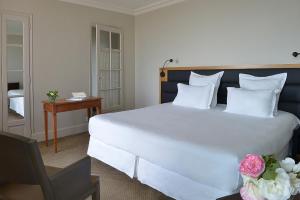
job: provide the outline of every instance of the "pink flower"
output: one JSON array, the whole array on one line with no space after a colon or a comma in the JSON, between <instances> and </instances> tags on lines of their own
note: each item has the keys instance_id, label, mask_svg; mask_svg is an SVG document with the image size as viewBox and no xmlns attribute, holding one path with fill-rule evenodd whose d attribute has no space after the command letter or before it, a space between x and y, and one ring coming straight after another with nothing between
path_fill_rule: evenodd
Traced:
<instances>
[{"instance_id":1,"label":"pink flower","mask_svg":"<svg viewBox=\"0 0 300 200\"><path fill-rule=\"evenodd\" d=\"M263 200L265 199L261 196L257 187L255 184L250 182L251 183L247 183L244 187L241 188L240 193L243 200Z\"/></svg>"},{"instance_id":2,"label":"pink flower","mask_svg":"<svg viewBox=\"0 0 300 200\"><path fill-rule=\"evenodd\" d=\"M265 163L262 157L258 155L253 154L249 154L241 161L240 166L240 168L239 169L241 174L252 177L253 178L257 178L264 172L265 168Z\"/></svg>"}]
</instances>

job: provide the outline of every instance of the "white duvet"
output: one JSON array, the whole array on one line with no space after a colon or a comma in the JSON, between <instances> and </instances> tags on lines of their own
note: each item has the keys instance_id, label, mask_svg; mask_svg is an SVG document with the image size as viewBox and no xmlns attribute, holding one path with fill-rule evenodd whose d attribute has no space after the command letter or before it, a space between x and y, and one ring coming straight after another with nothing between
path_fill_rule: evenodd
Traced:
<instances>
[{"instance_id":1,"label":"white duvet","mask_svg":"<svg viewBox=\"0 0 300 200\"><path fill-rule=\"evenodd\" d=\"M239 187L240 181L240 177L238 171L238 163L246 153L272 154L278 154L287 146L292 136L294 129L298 126L299 122L295 116L289 113L280 111L277 117L269 119L258 118L227 113L223 112L225 105L218 105L217 108L210 110L199 110L191 108L186 108L169 104L159 105L140 109L96 116L90 119L89 126L89 131L92 136L104 143L129 152L164 168L189 178L195 181L224 191L233 192Z\"/></svg>"},{"instance_id":2,"label":"white duvet","mask_svg":"<svg viewBox=\"0 0 300 200\"><path fill-rule=\"evenodd\" d=\"M9 99L10 101L9 107L12 111L13 110L20 115L24 117L24 97L14 97Z\"/></svg>"}]
</instances>

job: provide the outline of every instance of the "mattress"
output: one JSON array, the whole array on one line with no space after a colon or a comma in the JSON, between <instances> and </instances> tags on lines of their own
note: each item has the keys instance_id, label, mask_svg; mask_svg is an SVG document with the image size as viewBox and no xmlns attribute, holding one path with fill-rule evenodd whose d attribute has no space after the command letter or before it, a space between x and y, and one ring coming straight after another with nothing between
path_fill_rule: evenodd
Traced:
<instances>
[{"instance_id":1,"label":"mattress","mask_svg":"<svg viewBox=\"0 0 300 200\"><path fill-rule=\"evenodd\" d=\"M289 113L280 111L278 117L267 119L232 114L223 112L225 105L218 105L215 109L207 110L200 110L172 105L169 103L130 111L100 115L91 118L89 124L89 131L92 137L106 144L128 152L163 168L188 178L196 182L204 183L208 186L224 191L232 192L237 190L241 182L238 170L238 164L245 154L249 153L270 154L278 154L287 146L293 134L293 130L298 126L299 120L293 115Z\"/></svg>"}]
</instances>

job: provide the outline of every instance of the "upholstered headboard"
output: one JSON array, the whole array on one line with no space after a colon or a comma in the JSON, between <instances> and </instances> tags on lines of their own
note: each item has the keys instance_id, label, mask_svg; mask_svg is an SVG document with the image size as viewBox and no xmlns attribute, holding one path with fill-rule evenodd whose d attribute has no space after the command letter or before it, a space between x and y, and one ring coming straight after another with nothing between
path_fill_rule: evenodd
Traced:
<instances>
[{"instance_id":1,"label":"upholstered headboard","mask_svg":"<svg viewBox=\"0 0 300 200\"><path fill-rule=\"evenodd\" d=\"M183 83L188 84L191 71L205 75L210 75L220 71L225 71L220 86L218 93L218 103L226 104L227 96L227 87L233 86L235 87L239 87L239 73L244 73L253 75L258 76L266 76L275 74L280 73L287 72L288 75L286 83L281 95L279 103L279 109L285 111L295 114L300 119L300 64L277 64L275 65L258 65L236 66L217 66L183 67L175 67L160 69L160 73L162 70L166 76L160 78L160 102L164 103L173 101L176 96L177 92L177 83ZM294 149L297 148L296 151L300 153L300 143L297 144ZM300 142L300 134L297 133L299 141Z\"/></svg>"},{"instance_id":2,"label":"upholstered headboard","mask_svg":"<svg viewBox=\"0 0 300 200\"><path fill-rule=\"evenodd\" d=\"M8 90L7 88L8 92L10 90L20 89L20 83L18 82L14 82L12 83L8 83Z\"/></svg>"}]
</instances>

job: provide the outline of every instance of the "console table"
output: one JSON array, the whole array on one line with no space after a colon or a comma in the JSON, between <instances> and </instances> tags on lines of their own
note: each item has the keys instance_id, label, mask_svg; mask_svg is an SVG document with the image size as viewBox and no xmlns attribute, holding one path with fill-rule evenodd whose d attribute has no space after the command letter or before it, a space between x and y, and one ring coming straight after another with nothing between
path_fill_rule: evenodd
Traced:
<instances>
[{"instance_id":1,"label":"console table","mask_svg":"<svg viewBox=\"0 0 300 200\"><path fill-rule=\"evenodd\" d=\"M52 113L53 130L54 138L54 149L56 154L57 152L57 113L83 109L87 109L87 114L89 119L90 118L92 113L91 109L95 108L97 114L101 114L101 98L97 97L89 97L79 101L73 101L64 99L60 100L58 100L54 103L50 103L49 101L43 101L44 116L45 134L45 138L46 146L48 146L48 112Z\"/></svg>"}]
</instances>

